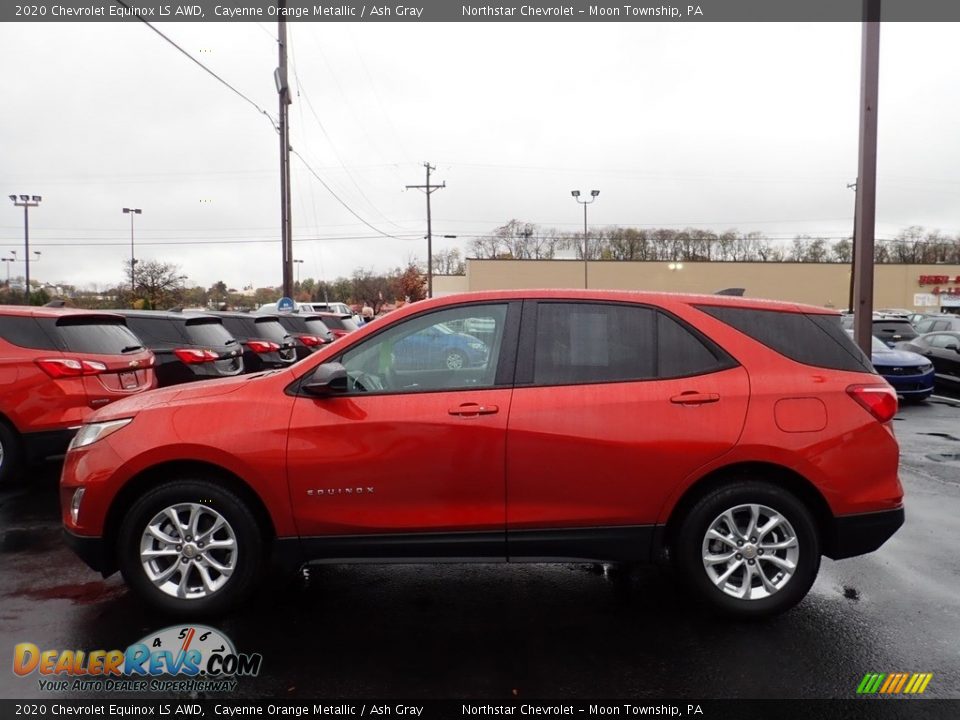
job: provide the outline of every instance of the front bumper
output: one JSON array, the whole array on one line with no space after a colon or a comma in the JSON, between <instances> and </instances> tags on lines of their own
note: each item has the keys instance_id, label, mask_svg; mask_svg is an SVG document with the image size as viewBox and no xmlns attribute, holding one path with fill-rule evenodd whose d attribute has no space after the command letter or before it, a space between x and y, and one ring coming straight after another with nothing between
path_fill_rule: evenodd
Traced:
<instances>
[{"instance_id":1,"label":"front bumper","mask_svg":"<svg viewBox=\"0 0 960 720\"><path fill-rule=\"evenodd\" d=\"M825 538L824 555L834 560L852 557L869 553L878 549L903 525L905 517L904 508L900 507L892 510L837 517L834 518Z\"/></svg>"},{"instance_id":2,"label":"front bumper","mask_svg":"<svg viewBox=\"0 0 960 720\"><path fill-rule=\"evenodd\" d=\"M105 578L117 570L114 560L108 557L105 551L105 545L102 538L97 536L81 536L64 529L63 534L66 544L92 569L101 573Z\"/></svg>"}]
</instances>

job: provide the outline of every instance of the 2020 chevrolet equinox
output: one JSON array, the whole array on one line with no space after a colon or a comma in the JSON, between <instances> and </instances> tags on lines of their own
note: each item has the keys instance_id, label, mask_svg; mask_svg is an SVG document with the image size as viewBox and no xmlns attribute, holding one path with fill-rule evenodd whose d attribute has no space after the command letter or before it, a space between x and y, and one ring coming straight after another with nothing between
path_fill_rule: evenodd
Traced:
<instances>
[{"instance_id":1,"label":"2020 chevrolet equinox","mask_svg":"<svg viewBox=\"0 0 960 720\"><path fill-rule=\"evenodd\" d=\"M898 406L895 394L842 329L838 315L820 308L731 297L601 291L515 291L475 293L414 303L284 369L164 389L114 402L89 419L70 445L60 485L66 538L85 561L106 575L120 569L129 585L155 606L179 614L221 613L248 596L271 559L295 567L308 562L436 560L670 562L693 595L715 609L745 617L784 612L804 597L817 575L821 556L844 558L877 550L903 523L902 488L898 478L898 446L890 425ZM486 358L456 367L393 352L407 337L437 327L485 327Z\"/></svg>"}]
</instances>

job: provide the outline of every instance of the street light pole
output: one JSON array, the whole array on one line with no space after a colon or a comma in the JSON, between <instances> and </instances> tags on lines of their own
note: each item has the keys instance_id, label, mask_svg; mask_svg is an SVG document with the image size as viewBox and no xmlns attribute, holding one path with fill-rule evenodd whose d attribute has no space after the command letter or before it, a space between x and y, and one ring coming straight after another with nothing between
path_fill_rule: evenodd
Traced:
<instances>
[{"instance_id":1,"label":"street light pole","mask_svg":"<svg viewBox=\"0 0 960 720\"><path fill-rule=\"evenodd\" d=\"M14 262L14 258L9 258L5 257L5 258L0 259L2 262L6 263L6 287L9 288L10 280L10 263Z\"/></svg>"},{"instance_id":2,"label":"street light pole","mask_svg":"<svg viewBox=\"0 0 960 720\"><path fill-rule=\"evenodd\" d=\"M42 200L41 196L15 195L10 195L9 198L13 201L15 206L24 207L24 235L25 257L25 301L28 306L30 303L30 278L29 265L30 261L29 240L29 221L28 211L30 207L37 207Z\"/></svg>"},{"instance_id":3,"label":"street light pole","mask_svg":"<svg viewBox=\"0 0 960 720\"><path fill-rule=\"evenodd\" d=\"M580 190L572 190L571 194L577 202L583 205L584 215L583 248L584 274L584 289L588 289L588 242L587 235L588 231L587 218L587 206L593 202L599 194L600 190L592 190L590 200L580 200Z\"/></svg>"},{"instance_id":4,"label":"street light pole","mask_svg":"<svg viewBox=\"0 0 960 720\"><path fill-rule=\"evenodd\" d=\"M135 266L136 262L134 248L134 215L143 213L140 208L130 208L124 207L122 212L130 215L130 261L131 283L131 307L133 307L134 300L136 292L135 275Z\"/></svg>"},{"instance_id":5,"label":"street light pole","mask_svg":"<svg viewBox=\"0 0 960 720\"><path fill-rule=\"evenodd\" d=\"M300 267L305 261L301 259L294 259L293 261L297 266L297 272L296 281L297 289L299 289L300 281Z\"/></svg>"}]
</instances>

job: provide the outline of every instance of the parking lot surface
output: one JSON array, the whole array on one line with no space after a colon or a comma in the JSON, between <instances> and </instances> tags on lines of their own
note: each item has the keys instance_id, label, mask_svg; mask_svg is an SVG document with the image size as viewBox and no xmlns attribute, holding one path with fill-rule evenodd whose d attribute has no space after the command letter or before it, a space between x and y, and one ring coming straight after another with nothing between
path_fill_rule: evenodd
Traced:
<instances>
[{"instance_id":1,"label":"parking lot surface","mask_svg":"<svg viewBox=\"0 0 960 720\"><path fill-rule=\"evenodd\" d=\"M907 496L907 524L874 555L835 562L825 559L813 591L796 609L772 620L746 623L714 619L689 602L667 572L657 569L624 570L586 565L401 565L313 566L307 579L265 585L254 602L235 614L210 622L231 638L239 651L263 653L261 675L242 680L232 698L396 697L529 698L628 697L633 698L850 698L867 672L933 672L926 696L960 698L960 401L935 401L902 408L894 423L902 449L901 475ZM143 607L117 576L103 580L75 557L61 542L56 487L59 464L51 462L35 470L28 482L0 490L0 647L9 664L15 643L32 642L43 648L91 650L121 648L174 622ZM53 697L39 689L36 675L22 678L0 671L0 698Z\"/></svg>"}]
</instances>

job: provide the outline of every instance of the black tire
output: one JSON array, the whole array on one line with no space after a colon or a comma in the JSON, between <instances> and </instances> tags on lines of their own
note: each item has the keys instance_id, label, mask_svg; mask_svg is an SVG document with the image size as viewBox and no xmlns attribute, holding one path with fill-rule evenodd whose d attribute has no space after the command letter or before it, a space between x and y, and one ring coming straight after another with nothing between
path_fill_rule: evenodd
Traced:
<instances>
[{"instance_id":1,"label":"black tire","mask_svg":"<svg viewBox=\"0 0 960 720\"><path fill-rule=\"evenodd\" d=\"M19 474L22 462L22 451L18 435L4 422L0 420L0 484L5 484L14 480Z\"/></svg>"},{"instance_id":2,"label":"black tire","mask_svg":"<svg viewBox=\"0 0 960 720\"><path fill-rule=\"evenodd\" d=\"M234 493L211 479L198 478L174 480L150 490L137 500L126 514L118 535L116 552L121 571L127 583L147 602L158 609L171 615L195 617L222 614L248 598L263 572L265 539L249 507ZM183 506L183 517L189 517L189 506L202 508L200 513L217 514L225 521L234 539L233 572L212 592L196 587L197 592L206 592L205 596L187 598L175 597L162 590L148 577L140 556L141 541L149 523L164 510L178 505ZM202 580L198 571L189 559L186 564L194 581ZM195 563L207 562L195 543L192 552L198 553ZM227 564L227 556L220 554L215 561ZM184 561L181 555L174 555L173 564ZM173 577L183 578L182 572L174 571ZM221 577L218 572L207 569L207 573ZM226 531L218 531L220 539ZM159 562L168 563L166 557ZM180 547L186 549L186 543Z\"/></svg>"},{"instance_id":3,"label":"black tire","mask_svg":"<svg viewBox=\"0 0 960 720\"><path fill-rule=\"evenodd\" d=\"M793 494L779 486L756 480L739 480L713 491L698 500L682 520L675 545L675 553L677 568L686 587L692 591L696 599L718 612L735 617L752 618L771 616L788 610L805 597L817 576L820 563L820 542L815 522L808 508ZM708 574L704 557L704 541L711 526L725 511L745 505L759 505L770 509L785 518L797 542L798 554L792 576L777 590L764 597L749 599L734 597L720 588ZM755 558L752 563L739 553L729 564L712 565L716 574L720 576L734 564L741 565L731 576L731 586L739 580L740 588L750 585L754 594L765 594L760 576L747 583L745 563L750 562L750 571L755 573L765 567L764 578L775 579L779 567L772 564L771 554L780 560L789 550L767 550L767 557L759 557L757 548L747 538L746 550L728 542L714 542L714 553L725 554L742 550ZM771 530L769 542L788 541L790 534L785 527L783 531ZM738 510L737 519L749 518L750 510ZM769 520L761 516L762 524ZM730 531L730 538L738 538Z\"/></svg>"},{"instance_id":4,"label":"black tire","mask_svg":"<svg viewBox=\"0 0 960 720\"><path fill-rule=\"evenodd\" d=\"M444 352L444 365L447 370L458 370L468 368L469 361L465 354L459 350L452 349Z\"/></svg>"}]
</instances>

